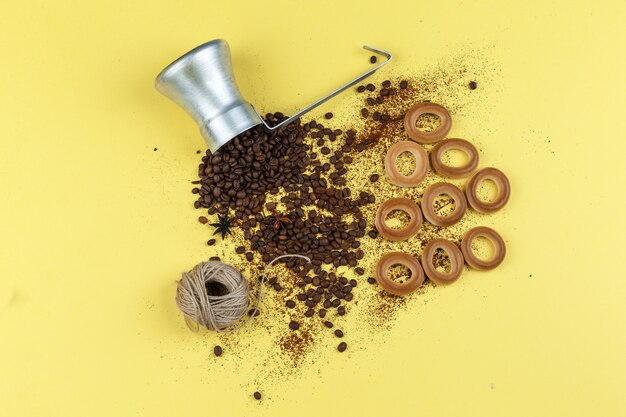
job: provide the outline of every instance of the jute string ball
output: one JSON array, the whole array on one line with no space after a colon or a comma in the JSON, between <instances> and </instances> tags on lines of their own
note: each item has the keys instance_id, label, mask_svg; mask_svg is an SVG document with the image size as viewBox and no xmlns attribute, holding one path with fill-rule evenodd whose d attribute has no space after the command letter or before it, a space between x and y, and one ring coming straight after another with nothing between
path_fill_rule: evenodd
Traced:
<instances>
[{"instance_id":1,"label":"jute string ball","mask_svg":"<svg viewBox=\"0 0 626 417\"><path fill-rule=\"evenodd\" d=\"M182 278L177 284L176 304L183 314L187 325L192 331L198 331L200 325L212 330L222 333L231 333L244 327L254 316L259 307L263 291L263 286L268 270L274 262L287 257L297 257L311 261L308 257L301 255L283 255L274 259L265 267L260 284L256 305L247 320L236 327L229 330L224 330L239 321L247 312L250 302L250 294L248 282L238 270L232 266L218 261L203 262L197 265L191 270L182 274Z\"/></svg>"}]
</instances>

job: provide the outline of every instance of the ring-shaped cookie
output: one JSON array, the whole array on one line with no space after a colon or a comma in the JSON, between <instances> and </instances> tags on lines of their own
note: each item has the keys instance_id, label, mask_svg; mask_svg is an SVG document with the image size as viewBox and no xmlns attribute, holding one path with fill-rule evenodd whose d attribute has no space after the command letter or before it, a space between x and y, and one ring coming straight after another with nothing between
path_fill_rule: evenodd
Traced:
<instances>
[{"instance_id":1,"label":"ring-shaped cookie","mask_svg":"<svg viewBox=\"0 0 626 417\"><path fill-rule=\"evenodd\" d=\"M385 238L392 241L401 241L406 240L415 235L421 226L422 222L422 215L418 205L412 200L405 198L393 198L386 201L379 206L376 213L375 221L375 225L379 233ZM394 210L400 210L406 212L410 218L408 225L401 229L393 229L386 225L385 220L387 215Z\"/></svg>"},{"instance_id":2,"label":"ring-shaped cookie","mask_svg":"<svg viewBox=\"0 0 626 417\"><path fill-rule=\"evenodd\" d=\"M506 253L506 246L501 236L493 229L483 226L479 226L471 229L465 233L461 243L461 251L466 263L471 267L478 270L490 270L495 268L501 264L505 257ZM494 247L494 254L490 259L484 260L477 257L473 252L471 248L472 241L479 237L483 237L490 241Z\"/></svg>"},{"instance_id":3,"label":"ring-shaped cookie","mask_svg":"<svg viewBox=\"0 0 626 417\"><path fill-rule=\"evenodd\" d=\"M377 281L381 287L391 294L398 295L405 295L413 292L423 284L424 280L424 272L419 262L415 258L408 254L403 252L391 252L381 257L376 266L375 271ZM388 268L396 264L405 265L411 271L411 277L403 283L396 282L387 275Z\"/></svg>"},{"instance_id":4,"label":"ring-shaped cookie","mask_svg":"<svg viewBox=\"0 0 626 417\"><path fill-rule=\"evenodd\" d=\"M425 218L434 225L439 226L449 226L456 223L462 218L465 213L467 208L467 204L465 196L462 191L452 184L444 182L438 182L429 186L425 191L422 197L422 211ZM441 216L435 212L433 205L437 197L443 194L447 195L453 199L455 204L455 209L449 216Z\"/></svg>"},{"instance_id":5,"label":"ring-shaped cookie","mask_svg":"<svg viewBox=\"0 0 626 417\"><path fill-rule=\"evenodd\" d=\"M421 261L424 272L431 280L437 283L449 283L458 279L461 275L463 271L463 256L461 252L453 242L445 239L432 239L426 246L423 252ZM450 271L447 273L438 271L433 264L433 258L438 248L441 249L448 255L450 262Z\"/></svg>"},{"instance_id":6,"label":"ring-shaped cookie","mask_svg":"<svg viewBox=\"0 0 626 417\"><path fill-rule=\"evenodd\" d=\"M432 168L438 173L443 176L451 178L462 178L468 176L477 168L479 161L479 155L475 146L466 140L457 138L450 138L442 141L436 144L431 151L430 157ZM459 150L467 154L470 160L465 165L457 167L454 167L446 165L442 162L442 155L449 150Z\"/></svg>"},{"instance_id":7,"label":"ring-shaped cookie","mask_svg":"<svg viewBox=\"0 0 626 417\"><path fill-rule=\"evenodd\" d=\"M451 126L451 117L447 109L438 104L430 102L425 102L414 105L406 114L404 120L404 127L408 137L417 142L429 144L435 143L444 138L450 130ZM435 130L427 132L421 130L416 127L416 122L419 116L427 113L437 115L441 121L439 126Z\"/></svg>"},{"instance_id":8,"label":"ring-shaped cookie","mask_svg":"<svg viewBox=\"0 0 626 417\"><path fill-rule=\"evenodd\" d=\"M489 167L480 170L473 175L467 183L466 190L467 199L472 208L477 211L483 213L492 213L497 211L506 205L510 196L510 184L507 177L499 170L493 167ZM492 180L495 184L497 188L497 195L494 201L490 202L485 202L480 200L477 195L478 185L485 180Z\"/></svg>"},{"instance_id":9,"label":"ring-shaped cookie","mask_svg":"<svg viewBox=\"0 0 626 417\"><path fill-rule=\"evenodd\" d=\"M392 183L401 187L415 187L424 179L427 173L429 165L428 160L428 155L422 146L412 141L403 141L393 144L389 149L385 158L385 171L389 179ZM404 152L408 152L412 154L415 160L415 168L412 174L406 176L399 171L396 165L397 158Z\"/></svg>"}]
</instances>

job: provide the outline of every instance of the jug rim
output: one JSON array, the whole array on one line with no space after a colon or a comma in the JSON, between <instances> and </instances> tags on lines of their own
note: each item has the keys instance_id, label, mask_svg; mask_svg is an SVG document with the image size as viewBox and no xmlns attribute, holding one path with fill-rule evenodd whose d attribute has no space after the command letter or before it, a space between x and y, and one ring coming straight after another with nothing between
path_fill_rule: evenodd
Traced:
<instances>
[{"instance_id":1,"label":"jug rim","mask_svg":"<svg viewBox=\"0 0 626 417\"><path fill-rule=\"evenodd\" d=\"M170 74L174 72L181 66L189 59L191 55L194 55L198 52L214 44L219 44L224 43L228 45L226 41L218 38L204 43L196 47L182 55L176 59L164 68L157 76L155 80L155 84L157 84L164 78Z\"/></svg>"}]
</instances>

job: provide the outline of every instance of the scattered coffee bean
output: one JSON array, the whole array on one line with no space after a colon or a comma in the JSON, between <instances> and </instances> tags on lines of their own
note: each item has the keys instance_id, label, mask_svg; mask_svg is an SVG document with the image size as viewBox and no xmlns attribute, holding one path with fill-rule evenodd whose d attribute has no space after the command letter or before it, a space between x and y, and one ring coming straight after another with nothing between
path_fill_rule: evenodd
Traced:
<instances>
[{"instance_id":1,"label":"scattered coffee bean","mask_svg":"<svg viewBox=\"0 0 626 417\"><path fill-rule=\"evenodd\" d=\"M341 342L338 346L337 348L339 352L344 352L346 350L347 346L348 345L344 342Z\"/></svg>"},{"instance_id":2,"label":"scattered coffee bean","mask_svg":"<svg viewBox=\"0 0 626 417\"><path fill-rule=\"evenodd\" d=\"M408 87L408 81L404 80L403 79L400 83L400 88L403 89L407 89Z\"/></svg>"},{"instance_id":3,"label":"scattered coffee bean","mask_svg":"<svg viewBox=\"0 0 626 417\"><path fill-rule=\"evenodd\" d=\"M257 391L258 392L254 392L253 396L256 400L260 400L262 397L261 393Z\"/></svg>"},{"instance_id":4,"label":"scattered coffee bean","mask_svg":"<svg viewBox=\"0 0 626 417\"><path fill-rule=\"evenodd\" d=\"M371 277L370 276L367 280L368 283L371 284L375 284L376 282L375 278Z\"/></svg>"},{"instance_id":5,"label":"scattered coffee bean","mask_svg":"<svg viewBox=\"0 0 626 417\"><path fill-rule=\"evenodd\" d=\"M382 86L385 88L389 88L391 85L391 81L387 80L386 80L382 82Z\"/></svg>"},{"instance_id":6,"label":"scattered coffee bean","mask_svg":"<svg viewBox=\"0 0 626 417\"><path fill-rule=\"evenodd\" d=\"M475 90L477 87L477 82L473 81L472 80L469 84L469 88L472 90Z\"/></svg>"},{"instance_id":7,"label":"scattered coffee bean","mask_svg":"<svg viewBox=\"0 0 626 417\"><path fill-rule=\"evenodd\" d=\"M211 246L215 245L216 241L216 239L211 239L207 241L207 245Z\"/></svg>"},{"instance_id":8,"label":"scattered coffee bean","mask_svg":"<svg viewBox=\"0 0 626 417\"><path fill-rule=\"evenodd\" d=\"M223 350L221 346L217 345L214 348L214 355L217 357L221 356L223 352Z\"/></svg>"},{"instance_id":9,"label":"scattered coffee bean","mask_svg":"<svg viewBox=\"0 0 626 417\"><path fill-rule=\"evenodd\" d=\"M355 267L355 272L359 275L364 275L364 271L365 272L363 268L359 267L357 267L356 269Z\"/></svg>"},{"instance_id":10,"label":"scattered coffee bean","mask_svg":"<svg viewBox=\"0 0 626 417\"><path fill-rule=\"evenodd\" d=\"M341 338L345 335L344 334L340 329L336 329L334 332L335 336L339 338Z\"/></svg>"},{"instance_id":11,"label":"scattered coffee bean","mask_svg":"<svg viewBox=\"0 0 626 417\"><path fill-rule=\"evenodd\" d=\"M244 246L240 246L236 248L235 251L238 254L242 254L246 252L246 248Z\"/></svg>"},{"instance_id":12,"label":"scattered coffee bean","mask_svg":"<svg viewBox=\"0 0 626 417\"><path fill-rule=\"evenodd\" d=\"M334 326L332 322L328 321L324 321L324 325L328 328L332 328Z\"/></svg>"},{"instance_id":13,"label":"scattered coffee bean","mask_svg":"<svg viewBox=\"0 0 626 417\"><path fill-rule=\"evenodd\" d=\"M361 85L357 87L357 92L361 93L365 91L366 89L366 87L362 85Z\"/></svg>"},{"instance_id":14,"label":"scattered coffee bean","mask_svg":"<svg viewBox=\"0 0 626 417\"><path fill-rule=\"evenodd\" d=\"M379 175L377 174L372 174L369 179L371 183L377 182L379 178Z\"/></svg>"},{"instance_id":15,"label":"scattered coffee bean","mask_svg":"<svg viewBox=\"0 0 626 417\"><path fill-rule=\"evenodd\" d=\"M369 110L366 108L362 108L361 111L361 115L366 118L369 116Z\"/></svg>"},{"instance_id":16,"label":"scattered coffee bean","mask_svg":"<svg viewBox=\"0 0 626 417\"><path fill-rule=\"evenodd\" d=\"M310 308L306 310L304 314L306 318L307 317L312 317L315 313L316 312L312 309Z\"/></svg>"},{"instance_id":17,"label":"scattered coffee bean","mask_svg":"<svg viewBox=\"0 0 626 417\"><path fill-rule=\"evenodd\" d=\"M298 322L292 320L291 322L290 320L289 327L290 329L296 331L294 330L298 330L300 326Z\"/></svg>"},{"instance_id":18,"label":"scattered coffee bean","mask_svg":"<svg viewBox=\"0 0 626 417\"><path fill-rule=\"evenodd\" d=\"M345 315L346 313L345 307L343 306L341 306L337 308L337 314L341 316Z\"/></svg>"},{"instance_id":19,"label":"scattered coffee bean","mask_svg":"<svg viewBox=\"0 0 626 417\"><path fill-rule=\"evenodd\" d=\"M325 119L331 119L333 118L333 114L332 112L328 112L324 115Z\"/></svg>"},{"instance_id":20,"label":"scattered coffee bean","mask_svg":"<svg viewBox=\"0 0 626 417\"><path fill-rule=\"evenodd\" d=\"M373 239L377 238L378 236L378 231L374 229L373 229L368 232L368 236Z\"/></svg>"},{"instance_id":21,"label":"scattered coffee bean","mask_svg":"<svg viewBox=\"0 0 626 417\"><path fill-rule=\"evenodd\" d=\"M369 83L366 85L366 89L369 91L375 91L376 88L375 88L374 84Z\"/></svg>"},{"instance_id":22,"label":"scattered coffee bean","mask_svg":"<svg viewBox=\"0 0 626 417\"><path fill-rule=\"evenodd\" d=\"M318 312L318 314L320 318L324 318L326 316L326 312L328 312L324 309L320 309Z\"/></svg>"},{"instance_id":23,"label":"scattered coffee bean","mask_svg":"<svg viewBox=\"0 0 626 417\"><path fill-rule=\"evenodd\" d=\"M377 61L377 57L375 56L371 56L370 59L370 63L375 64Z\"/></svg>"},{"instance_id":24,"label":"scattered coffee bean","mask_svg":"<svg viewBox=\"0 0 626 417\"><path fill-rule=\"evenodd\" d=\"M295 301L291 300L287 300L286 302L286 306L289 308L295 308L296 304Z\"/></svg>"},{"instance_id":25,"label":"scattered coffee bean","mask_svg":"<svg viewBox=\"0 0 626 417\"><path fill-rule=\"evenodd\" d=\"M251 262L253 259L253 253L251 252L247 252L245 256L247 261Z\"/></svg>"},{"instance_id":26,"label":"scattered coffee bean","mask_svg":"<svg viewBox=\"0 0 626 417\"><path fill-rule=\"evenodd\" d=\"M206 224L208 221L208 219L204 216L200 216L199 218L198 216L198 221L202 224Z\"/></svg>"}]
</instances>

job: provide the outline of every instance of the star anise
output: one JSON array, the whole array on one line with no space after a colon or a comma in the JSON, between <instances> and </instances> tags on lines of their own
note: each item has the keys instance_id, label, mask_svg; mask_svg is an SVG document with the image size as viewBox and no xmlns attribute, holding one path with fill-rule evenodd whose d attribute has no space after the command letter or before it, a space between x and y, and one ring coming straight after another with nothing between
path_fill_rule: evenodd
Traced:
<instances>
[{"instance_id":1,"label":"star anise","mask_svg":"<svg viewBox=\"0 0 626 417\"><path fill-rule=\"evenodd\" d=\"M274 231L278 231L280 229L285 229L287 223L292 223L292 220L290 218L283 214L278 212L277 210L273 210L273 215L269 217L270 221L272 222Z\"/></svg>"},{"instance_id":2,"label":"star anise","mask_svg":"<svg viewBox=\"0 0 626 417\"><path fill-rule=\"evenodd\" d=\"M232 234L231 231L235 218L229 219L228 215L218 215L218 222L209 224L214 227L215 227L215 231L214 231L213 235L220 233L223 240L227 234Z\"/></svg>"}]
</instances>

